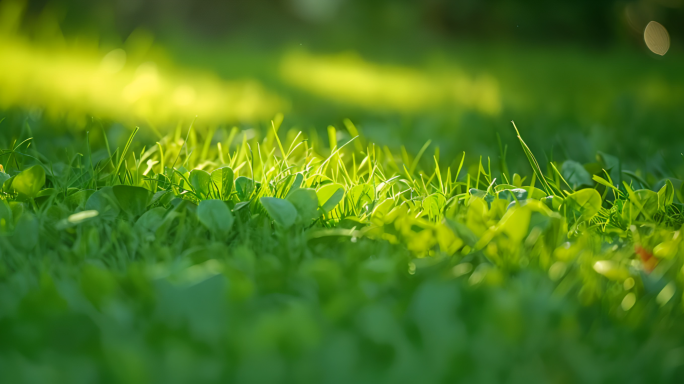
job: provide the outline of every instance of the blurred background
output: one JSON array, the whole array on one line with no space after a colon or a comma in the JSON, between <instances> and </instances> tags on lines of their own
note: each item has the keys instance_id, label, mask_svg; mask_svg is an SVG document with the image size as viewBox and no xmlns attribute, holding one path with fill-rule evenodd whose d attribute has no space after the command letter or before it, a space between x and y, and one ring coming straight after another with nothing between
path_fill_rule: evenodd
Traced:
<instances>
[{"instance_id":1,"label":"blurred background","mask_svg":"<svg viewBox=\"0 0 684 384\"><path fill-rule=\"evenodd\" d=\"M61 130L77 135L95 122L114 130L139 125L152 137L188 124L197 115L197 127L224 126L265 129L278 111L285 114L284 126L324 132L329 123L344 131L343 119L350 118L368 138L397 150L402 144L415 154L429 138L449 159L458 157L463 150L472 155L498 156L498 134L504 144L516 144L510 120L515 120L528 144L543 158L569 158L586 163L592 161L598 149L666 173L667 164L682 164L684 147L684 0L579 0L568 2L491 0L487 1L317 0L192 1L188 0L64 0L42 1L0 0L0 115L8 119L1 128L14 127Z\"/></svg>"}]
</instances>

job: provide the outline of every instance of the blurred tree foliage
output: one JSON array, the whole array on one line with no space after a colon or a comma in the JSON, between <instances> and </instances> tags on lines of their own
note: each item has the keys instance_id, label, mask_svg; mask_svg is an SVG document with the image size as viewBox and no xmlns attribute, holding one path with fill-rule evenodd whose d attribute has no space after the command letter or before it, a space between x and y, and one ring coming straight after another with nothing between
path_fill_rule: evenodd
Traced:
<instances>
[{"instance_id":1,"label":"blurred tree foliage","mask_svg":"<svg viewBox=\"0 0 684 384\"><path fill-rule=\"evenodd\" d=\"M256 0L247 2L210 0L199 1L183 0L107 0L94 2L85 0L31 0L29 8L31 13L40 13L47 6L62 10L64 26L73 28L94 27L99 30L109 29L125 34L140 26L159 32L182 29L217 37L247 29L265 30L274 39L288 38L293 34L313 32L330 36L342 35L351 42L359 39L408 38L416 35L443 38L457 38L534 41L575 42L604 45L624 40L640 40L643 27L651 20L656 20L665 25L672 36L684 36L684 25L680 21L684 15L684 0L601 1L581 0L563 2L495 0L466 0L460 1L438 0L413 1L403 0Z\"/></svg>"}]
</instances>

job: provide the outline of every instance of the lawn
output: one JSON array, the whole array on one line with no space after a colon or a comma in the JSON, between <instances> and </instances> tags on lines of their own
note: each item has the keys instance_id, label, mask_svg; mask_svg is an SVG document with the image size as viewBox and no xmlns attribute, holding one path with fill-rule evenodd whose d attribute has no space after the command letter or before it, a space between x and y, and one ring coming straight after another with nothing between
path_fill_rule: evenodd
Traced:
<instances>
[{"instance_id":1,"label":"lawn","mask_svg":"<svg viewBox=\"0 0 684 384\"><path fill-rule=\"evenodd\" d=\"M680 230L683 223L681 182L673 177L649 184L650 176L622 169L619 159L600 153L600 165L574 162L539 162L521 137L517 145L530 161L522 174L509 173L503 152L499 159L484 159L473 168L456 156L453 168L440 152L396 153L365 139L351 121L344 121L351 140L338 143L336 129L330 126L327 138L284 129L279 114L263 137L249 139L235 130L202 134L187 126L147 147L136 139L135 129L123 147L85 147L53 161L40 154L40 137L17 142L2 152L1 250L0 365L8 382L438 382L449 380L484 382L675 382L682 369L682 295L684 276ZM421 167L421 157L432 158L431 166Z\"/></svg>"},{"instance_id":2,"label":"lawn","mask_svg":"<svg viewBox=\"0 0 684 384\"><path fill-rule=\"evenodd\" d=\"M201 39L180 28L153 43L152 34L138 28L124 41L65 38L47 11L29 33L14 25L21 19L20 2L0 1L0 166L0 383L678 383L684 375L684 162L682 49L659 58L617 43L607 48L461 40L435 43L418 36L387 44L378 36L347 49L343 38L295 35L272 37L274 27L231 39Z\"/></svg>"}]
</instances>

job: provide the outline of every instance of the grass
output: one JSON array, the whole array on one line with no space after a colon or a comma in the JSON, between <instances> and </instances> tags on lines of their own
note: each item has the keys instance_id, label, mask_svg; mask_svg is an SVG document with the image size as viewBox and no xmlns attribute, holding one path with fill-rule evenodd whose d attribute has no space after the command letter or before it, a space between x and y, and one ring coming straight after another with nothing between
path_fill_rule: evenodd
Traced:
<instances>
[{"instance_id":1,"label":"grass","mask_svg":"<svg viewBox=\"0 0 684 384\"><path fill-rule=\"evenodd\" d=\"M418 44L409 46L402 40L380 46L372 39L350 46L332 46L328 39L295 48L248 43L240 40L198 45L189 35L181 39L168 39L163 42L177 63L196 68L210 68L223 77L245 77L259 79L267 87L292 102L287 117L303 128L340 124L346 117L363 127L369 138L398 150L403 144L415 154L428 138L443 150L456 153L468 147L468 153L496 157L496 143L491 142L498 132L504 139L515 137L504 126L512 118L524 128L525 139L540 157L554 153L585 163L591 162L598 150L618 155L631 168L650 166L659 167L663 155L666 163L679 164L682 143L671 129L682 125L684 115L679 107L683 101L681 68L682 56L676 51L670 52L665 60L655 60L639 50L615 47L599 51L583 46L559 46L463 41L440 45ZM518 167L517 159L524 157L513 156L509 160Z\"/></svg>"},{"instance_id":2,"label":"grass","mask_svg":"<svg viewBox=\"0 0 684 384\"><path fill-rule=\"evenodd\" d=\"M0 51L4 52L0 73L0 157L0 382L14 383L304 383L436 383L440 382L515 383L675 383L684 373L684 264L681 231L684 221L682 141L675 131L684 120L680 50L656 60L635 49L531 46L487 41L429 43L421 36L385 42L378 36L351 44L327 35L292 37L287 29L235 34L240 38L210 41L178 27L158 45L146 31L137 30L123 43L60 31L62 17L48 10L37 19L22 16L22 2L0 2ZM258 124L277 110L286 111L264 126ZM520 129L504 121L514 115ZM217 125L241 120L241 127Z\"/></svg>"},{"instance_id":3,"label":"grass","mask_svg":"<svg viewBox=\"0 0 684 384\"><path fill-rule=\"evenodd\" d=\"M540 161L516 130L523 154L500 142L501 156L468 164L464 153L429 153L429 142L415 155L371 143L351 121L345 121L345 133L329 126L327 137L282 128L282 116L275 117L269 129L252 137L238 129L199 130L180 126L171 134L150 142L136 128L119 147L95 130L84 134L84 144L49 157L36 148L51 145L29 137L30 129L13 127L6 132L20 132L0 154L2 190L0 205L0 372L6 382L165 382L371 382L635 382L676 382L684 372L683 323L684 262L680 230L684 222L682 184L674 173L667 177L624 169L620 159L600 152L595 163ZM507 159L516 154L526 157L531 166L511 174Z\"/></svg>"}]
</instances>

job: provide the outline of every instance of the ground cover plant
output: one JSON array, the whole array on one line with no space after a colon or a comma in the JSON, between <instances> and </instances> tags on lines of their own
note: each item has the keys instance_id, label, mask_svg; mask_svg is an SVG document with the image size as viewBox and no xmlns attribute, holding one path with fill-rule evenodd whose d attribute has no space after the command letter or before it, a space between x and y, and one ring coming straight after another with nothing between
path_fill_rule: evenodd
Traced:
<instances>
[{"instance_id":1,"label":"ground cover plant","mask_svg":"<svg viewBox=\"0 0 684 384\"><path fill-rule=\"evenodd\" d=\"M277 115L266 132L250 137L238 129L202 130L182 126L155 142L141 138L134 128L123 146L89 144L92 131L83 134L86 143L49 157L41 153L40 137L31 138L29 121L0 154L0 370L4 382L208 382L369 382L554 382L677 382L684 372L683 324L684 263L681 240L684 213L682 183L675 173L662 175L623 168L620 159L599 151L595 162L543 161L532 152L514 126L518 142L500 146L500 156L468 164L464 153L441 153L425 145L419 152L397 151L369 142L351 121L327 129L328 137L282 128L283 117ZM528 166L511 172L507 158L526 157Z\"/></svg>"}]
</instances>

